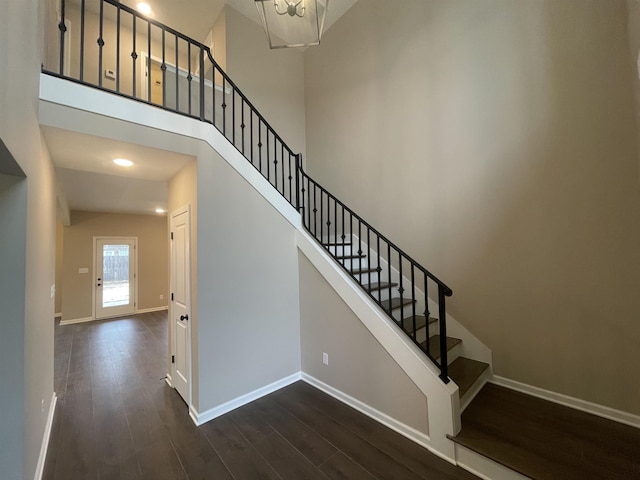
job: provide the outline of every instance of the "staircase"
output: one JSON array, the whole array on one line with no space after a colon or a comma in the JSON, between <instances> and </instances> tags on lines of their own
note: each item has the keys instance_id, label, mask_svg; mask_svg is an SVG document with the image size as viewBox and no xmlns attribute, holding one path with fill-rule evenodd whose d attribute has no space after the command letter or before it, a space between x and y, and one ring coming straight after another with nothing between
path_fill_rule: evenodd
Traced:
<instances>
[{"instance_id":1,"label":"staircase","mask_svg":"<svg viewBox=\"0 0 640 480\"><path fill-rule=\"evenodd\" d=\"M491 375L490 364L479 360L491 358L489 350L446 313L446 298L454 293L445 283L421 265L308 175L302 167L301 156L293 152L216 62L207 46L187 37L115 0L100 0L100 31L91 33L98 35L98 64L102 66L104 55L109 55L110 49L102 49L120 42L120 29L128 25L138 25L140 31L161 33L162 43L153 47L151 37L141 44L135 42L121 48L132 49L125 61L116 62L116 78L131 73L133 82L102 85L102 67L98 71L97 84L87 80L96 76L89 63L79 62L79 71L65 75L65 34L65 0L61 0L59 29L60 49L59 64L43 73L110 92L129 99L149 104L214 126L237 152L300 214L302 226L317 243L313 248L322 248L356 283L348 289L361 288L375 304L367 301L367 314L378 307L381 322L391 330L396 327L405 334L401 348L416 346L433 365L423 368L428 362L418 358L422 375L429 378L430 389L422 389L432 406L436 389L447 412L433 417L458 417ZM151 91L151 65L143 66L136 62L144 46L158 58L162 58L161 69L163 90L160 102L154 101L138 87L145 78ZM71 52L71 56L83 58L84 47L97 41L87 33L79 37L79 51ZM165 56L165 45L174 45L175 51ZM451 380L459 387L457 404ZM447 432L457 428L454 421L446 425ZM84 23L84 10L78 15ZM106 22L110 28L101 28ZM448 336L447 329L455 333Z\"/></svg>"},{"instance_id":2,"label":"staircase","mask_svg":"<svg viewBox=\"0 0 640 480\"><path fill-rule=\"evenodd\" d=\"M366 293L370 295L402 331L413 339L423 351L428 352L437 362L441 362L441 337L439 333L439 319L431 315L425 316L424 302L418 300L422 295L403 297L399 289L399 283L396 279L398 272L391 268L391 279L385 275L384 259L379 266L376 262L370 263L366 244L359 247L357 238L345 236L345 240L331 242L326 240L320 243L327 251L352 277ZM482 385L482 380L486 378L490 372L490 364L462 356L463 339L446 336L447 363L449 377L458 385L461 406L466 407ZM404 291L413 291L414 288L409 279L404 278L402 282L405 286Z\"/></svg>"}]
</instances>

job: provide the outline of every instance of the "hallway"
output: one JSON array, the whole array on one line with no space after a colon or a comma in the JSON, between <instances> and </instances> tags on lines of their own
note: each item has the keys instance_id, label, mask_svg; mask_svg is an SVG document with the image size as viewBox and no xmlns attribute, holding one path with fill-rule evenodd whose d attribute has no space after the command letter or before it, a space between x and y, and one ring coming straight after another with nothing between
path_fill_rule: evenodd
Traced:
<instances>
[{"instance_id":1,"label":"hallway","mask_svg":"<svg viewBox=\"0 0 640 480\"><path fill-rule=\"evenodd\" d=\"M188 416L186 406L176 392L165 384L167 345L167 314L161 312L60 327L56 321L55 344L55 377L58 402L44 475L46 480L101 479L303 479L474 479L472 475L440 459L413 443L303 382L296 383L197 428Z\"/></svg>"}]
</instances>

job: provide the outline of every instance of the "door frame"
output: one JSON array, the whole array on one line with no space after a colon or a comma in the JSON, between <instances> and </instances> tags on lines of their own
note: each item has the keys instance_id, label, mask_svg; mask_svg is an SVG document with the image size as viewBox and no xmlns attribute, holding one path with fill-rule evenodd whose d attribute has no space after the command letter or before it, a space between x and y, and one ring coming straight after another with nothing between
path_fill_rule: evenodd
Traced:
<instances>
[{"instance_id":1,"label":"door frame","mask_svg":"<svg viewBox=\"0 0 640 480\"><path fill-rule=\"evenodd\" d=\"M191 268L191 207L189 203L170 212L169 213L169 231L171 236L173 229L173 218L186 212L187 216L187 254L188 260L185 266L187 272L186 276L187 308L191 317L187 323L187 336L188 340L186 348L188 371L187 379L188 385L188 399L185 399L188 405L190 413L192 410L192 392L193 388L192 381L192 329L191 327L193 319L192 313ZM170 368L167 377L167 383L174 389L173 378L175 376L176 364L172 362L172 356L176 354L176 345L177 337L175 327L175 322L173 318L174 302L172 295L174 289L173 242L170 237L169 262L169 318L169 334L171 339L168 357L168 361Z\"/></svg>"},{"instance_id":2,"label":"door frame","mask_svg":"<svg viewBox=\"0 0 640 480\"><path fill-rule=\"evenodd\" d=\"M96 276L98 268L97 263L97 246L99 240L107 240L116 242L122 240L133 241L134 247L134 258L133 262L134 266L133 279L134 286L133 291L134 310L133 314L137 314L138 286L138 237L114 236L93 236L93 249L92 278L92 315L94 320L98 319L96 309ZM114 318L122 315L114 315L112 316L102 317L99 319Z\"/></svg>"}]
</instances>

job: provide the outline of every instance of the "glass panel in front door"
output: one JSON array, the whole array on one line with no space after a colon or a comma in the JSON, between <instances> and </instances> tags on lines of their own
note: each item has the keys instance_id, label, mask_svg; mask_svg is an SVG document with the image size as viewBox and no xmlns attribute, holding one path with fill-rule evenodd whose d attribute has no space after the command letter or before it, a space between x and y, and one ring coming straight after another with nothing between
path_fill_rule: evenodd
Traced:
<instances>
[{"instance_id":1,"label":"glass panel in front door","mask_svg":"<svg viewBox=\"0 0 640 480\"><path fill-rule=\"evenodd\" d=\"M129 257L130 253L129 249L129 245L123 244L118 245L103 245L103 285L102 308L112 307L126 305L130 303Z\"/></svg>"}]
</instances>

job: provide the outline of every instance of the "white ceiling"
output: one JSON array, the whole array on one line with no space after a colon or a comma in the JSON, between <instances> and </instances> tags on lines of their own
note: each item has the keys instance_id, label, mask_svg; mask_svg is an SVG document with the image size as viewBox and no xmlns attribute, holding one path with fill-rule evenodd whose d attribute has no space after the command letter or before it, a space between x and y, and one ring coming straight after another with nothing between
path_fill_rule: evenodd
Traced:
<instances>
[{"instance_id":1,"label":"white ceiling","mask_svg":"<svg viewBox=\"0 0 640 480\"><path fill-rule=\"evenodd\" d=\"M167 209L167 189L168 181L189 162L194 161L194 157L158 149L50 127L43 126L42 130L53 162L56 168L60 185L72 210L106 211L121 213L153 214L156 207ZM116 158L126 158L134 162L134 166L126 168L117 166L112 161Z\"/></svg>"},{"instance_id":2,"label":"white ceiling","mask_svg":"<svg viewBox=\"0 0 640 480\"><path fill-rule=\"evenodd\" d=\"M66 196L69 207L74 210L105 211L119 213L153 214L156 208L167 208L167 181L194 158L166 151L50 127L42 127L50 153L58 174L59 185ZM254 0L146 0L153 9L151 17L199 41L203 42L226 3L256 23L260 23ZM328 8L325 31L339 19L358 0L330 0ZM134 162L134 167L122 168L113 164L113 158L128 158ZM123 4L135 8L139 0L121 0Z\"/></svg>"}]
</instances>

